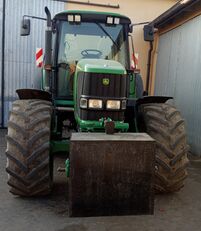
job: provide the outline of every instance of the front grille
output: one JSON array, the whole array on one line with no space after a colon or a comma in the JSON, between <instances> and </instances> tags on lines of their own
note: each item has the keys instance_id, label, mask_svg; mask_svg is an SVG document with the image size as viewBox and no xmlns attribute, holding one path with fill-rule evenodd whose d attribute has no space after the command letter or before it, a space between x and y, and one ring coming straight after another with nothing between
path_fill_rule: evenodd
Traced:
<instances>
[{"instance_id":1,"label":"front grille","mask_svg":"<svg viewBox=\"0 0 201 231\"><path fill-rule=\"evenodd\" d=\"M97 110L83 110L82 108L81 113L81 119L84 120L95 120L97 121L102 118L109 118L113 120L114 121L123 121L124 119L124 113L121 111L113 111L99 110L95 111Z\"/></svg>"},{"instance_id":2,"label":"front grille","mask_svg":"<svg viewBox=\"0 0 201 231\"><path fill-rule=\"evenodd\" d=\"M125 98L126 96L126 75L109 74L91 73L80 73L78 76L78 106L81 95L84 96L91 98L103 98L105 102L106 100L107 99L111 99L115 98L116 99ZM109 111L105 109L103 110L94 110L82 109L78 109L78 113L80 114L80 118L83 120L98 120L102 118L110 118L115 121L123 121L124 119L124 111ZM108 85L104 85L103 83L103 79L107 79L109 80L109 84Z\"/></svg>"},{"instance_id":3,"label":"front grille","mask_svg":"<svg viewBox=\"0 0 201 231\"><path fill-rule=\"evenodd\" d=\"M110 74L90 73L85 73L83 80L83 89L82 93L83 95L99 97L116 98L121 98L126 96L126 76L124 75ZM110 80L109 81L109 85L104 85L103 83L104 79Z\"/></svg>"}]
</instances>

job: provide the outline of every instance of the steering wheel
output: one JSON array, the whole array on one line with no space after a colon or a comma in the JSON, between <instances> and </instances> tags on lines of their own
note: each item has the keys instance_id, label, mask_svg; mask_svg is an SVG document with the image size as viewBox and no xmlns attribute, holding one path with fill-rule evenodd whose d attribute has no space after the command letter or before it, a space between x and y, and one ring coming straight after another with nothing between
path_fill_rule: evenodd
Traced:
<instances>
[{"instance_id":1,"label":"steering wheel","mask_svg":"<svg viewBox=\"0 0 201 231\"><path fill-rule=\"evenodd\" d=\"M100 58L102 56L102 52L100 50L92 49L86 49L82 51L81 54L83 57L84 58Z\"/></svg>"}]
</instances>

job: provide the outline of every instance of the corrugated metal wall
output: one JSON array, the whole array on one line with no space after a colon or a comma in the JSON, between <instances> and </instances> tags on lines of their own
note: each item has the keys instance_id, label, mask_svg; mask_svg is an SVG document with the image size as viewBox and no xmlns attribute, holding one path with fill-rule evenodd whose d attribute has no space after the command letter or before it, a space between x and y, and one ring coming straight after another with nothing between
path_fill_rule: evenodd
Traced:
<instances>
[{"instance_id":1,"label":"corrugated metal wall","mask_svg":"<svg viewBox=\"0 0 201 231\"><path fill-rule=\"evenodd\" d=\"M5 104L4 109L4 124L6 127L9 110L13 101L17 98L15 91L18 88L34 88L39 87L40 78L41 74L41 70L36 68L35 61L35 52L37 47L44 47L44 35L45 23L44 21L32 19L31 22L31 35L27 37L20 37L20 28L22 16L26 14L31 15L42 17L45 17L44 7L48 6L53 16L57 13L65 9L65 4L61 2L57 2L50 0L6 0L6 18L5 45L5 62L4 60L5 70L4 76L5 82L5 91L4 100ZM2 12L2 1L0 1L0 30L1 32ZM0 59L1 62L1 56ZM1 65L0 68L1 71Z\"/></svg>"},{"instance_id":2,"label":"corrugated metal wall","mask_svg":"<svg viewBox=\"0 0 201 231\"><path fill-rule=\"evenodd\" d=\"M0 124L1 122L1 117L2 119L1 110L2 107L1 102L1 91L2 81L1 83L2 75L1 71L2 69L1 70L2 62L2 35L3 21L2 23L3 19L3 1L1 0L0 3Z\"/></svg>"},{"instance_id":3,"label":"corrugated metal wall","mask_svg":"<svg viewBox=\"0 0 201 231\"><path fill-rule=\"evenodd\" d=\"M174 97L176 106L180 109L187 123L188 136L192 151L194 154L201 155L201 16L200 16L167 33L160 36L158 58L156 70L155 93L157 95L169 95Z\"/></svg>"}]
</instances>

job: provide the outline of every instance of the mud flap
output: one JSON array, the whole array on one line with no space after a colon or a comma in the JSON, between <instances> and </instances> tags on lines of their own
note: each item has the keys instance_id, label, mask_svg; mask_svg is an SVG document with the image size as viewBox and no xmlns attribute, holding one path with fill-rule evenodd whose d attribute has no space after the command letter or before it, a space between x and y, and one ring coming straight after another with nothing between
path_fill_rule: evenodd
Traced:
<instances>
[{"instance_id":1,"label":"mud flap","mask_svg":"<svg viewBox=\"0 0 201 231\"><path fill-rule=\"evenodd\" d=\"M50 93L45 91L34 89L20 89L16 90L17 95L18 93L19 99L39 99L43 100L52 101L52 97Z\"/></svg>"},{"instance_id":2,"label":"mud flap","mask_svg":"<svg viewBox=\"0 0 201 231\"><path fill-rule=\"evenodd\" d=\"M112 135L97 133L74 133L71 138L70 151L70 170L69 193L69 208L70 216L76 217L85 216L129 215L153 214L154 208L154 173L155 151L155 141L148 135L144 133L120 133Z\"/></svg>"}]
</instances>

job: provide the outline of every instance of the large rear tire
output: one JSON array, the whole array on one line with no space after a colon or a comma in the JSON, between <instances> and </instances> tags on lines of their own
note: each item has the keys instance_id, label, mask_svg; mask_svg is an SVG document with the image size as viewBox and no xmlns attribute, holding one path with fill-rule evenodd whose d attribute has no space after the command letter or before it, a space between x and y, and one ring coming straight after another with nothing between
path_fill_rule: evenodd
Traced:
<instances>
[{"instance_id":1,"label":"large rear tire","mask_svg":"<svg viewBox=\"0 0 201 231\"><path fill-rule=\"evenodd\" d=\"M146 104L141 106L141 111L145 127L148 134L156 140L156 155L155 178L155 191L158 193L162 193L175 192L180 190L184 185L184 181L187 176L187 171L188 157L187 159L188 148L185 127L184 121L182 118L180 113L175 107L165 103L166 104Z\"/></svg>"},{"instance_id":2,"label":"large rear tire","mask_svg":"<svg viewBox=\"0 0 201 231\"><path fill-rule=\"evenodd\" d=\"M51 113L51 103L43 100L18 100L13 103L8 124L7 147L6 153L7 159L7 165L6 170L8 173L8 184L10 187L10 192L16 195L25 196L36 196L50 194L52 183L52 165L49 154L50 148L50 135Z\"/></svg>"}]
</instances>

